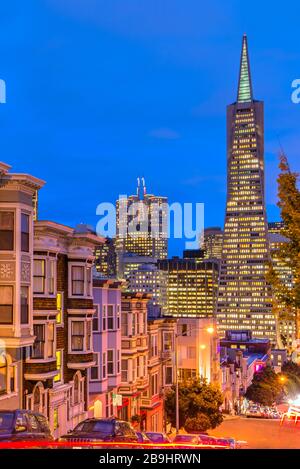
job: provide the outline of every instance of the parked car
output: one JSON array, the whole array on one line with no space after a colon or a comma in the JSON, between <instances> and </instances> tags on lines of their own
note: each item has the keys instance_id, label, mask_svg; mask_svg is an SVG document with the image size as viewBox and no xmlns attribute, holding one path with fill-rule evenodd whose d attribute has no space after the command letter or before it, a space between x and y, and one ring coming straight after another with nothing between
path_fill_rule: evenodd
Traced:
<instances>
[{"instance_id":1,"label":"parked car","mask_svg":"<svg viewBox=\"0 0 300 469\"><path fill-rule=\"evenodd\" d=\"M151 445L151 441L145 433L140 431L136 431L136 436L137 434L138 441L141 445L141 447L147 448L150 443ZM145 444L145 446L142 445Z\"/></svg>"},{"instance_id":2,"label":"parked car","mask_svg":"<svg viewBox=\"0 0 300 469\"><path fill-rule=\"evenodd\" d=\"M23 410L6 411L2 410L0 412L0 442L6 442L13 441L11 442L24 441L49 441L53 440L48 422L45 416L39 413Z\"/></svg>"},{"instance_id":3,"label":"parked car","mask_svg":"<svg viewBox=\"0 0 300 469\"><path fill-rule=\"evenodd\" d=\"M260 408L257 406L251 406L247 409L246 414L247 419L248 417L257 418L261 418L262 416L262 414Z\"/></svg>"},{"instance_id":4,"label":"parked car","mask_svg":"<svg viewBox=\"0 0 300 469\"><path fill-rule=\"evenodd\" d=\"M136 433L128 422L120 420L116 418L91 418L83 421L76 426L74 430L65 435L60 438L60 441L79 442L77 443L83 442L87 443L102 442L104 447L107 442L109 447L111 443L115 443L115 447L124 447L123 443L128 443L129 448L132 442L135 447L134 443L138 443L138 437ZM79 443L78 447L80 447Z\"/></svg>"},{"instance_id":5,"label":"parked car","mask_svg":"<svg viewBox=\"0 0 300 469\"><path fill-rule=\"evenodd\" d=\"M199 437L197 435L193 434L179 434L178 436L177 434L173 440L174 445L178 445L178 448L184 448L188 449L190 447L194 445L199 445L200 443Z\"/></svg>"},{"instance_id":6,"label":"parked car","mask_svg":"<svg viewBox=\"0 0 300 469\"><path fill-rule=\"evenodd\" d=\"M156 443L160 444L171 443L171 441L165 433L153 432L145 432L147 437L149 438L152 443Z\"/></svg>"}]
</instances>

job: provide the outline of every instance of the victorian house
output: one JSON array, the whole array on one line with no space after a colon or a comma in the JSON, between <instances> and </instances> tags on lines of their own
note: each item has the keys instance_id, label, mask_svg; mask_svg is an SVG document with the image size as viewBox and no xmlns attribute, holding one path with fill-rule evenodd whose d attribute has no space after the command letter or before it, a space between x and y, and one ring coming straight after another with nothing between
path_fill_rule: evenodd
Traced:
<instances>
[{"instance_id":1,"label":"victorian house","mask_svg":"<svg viewBox=\"0 0 300 469\"><path fill-rule=\"evenodd\" d=\"M71 429L88 415L88 402L89 388L88 371L94 364L92 332L92 324L94 312L92 281L93 254L95 246L99 244L99 238L92 233L78 233L72 228L48 221L36 221L34 225L33 289L33 334L35 338L30 356L26 358L24 369L25 407L42 413L48 417L53 434L57 437Z\"/></svg>"},{"instance_id":2,"label":"victorian house","mask_svg":"<svg viewBox=\"0 0 300 469\"><path fill-rule=\"evenodd\" d=\"M9 165L0 162L0 409L22 408L23 403L24 387L23 376L26 356L28 356L34 341L32 306L32 278L33 256L33 198L37 190L44 185L43 181L27 174L21 174L11 173Z\"/></svg>"},{"instance_id":3,"label":"victorian house","mask_svg":"<svg viewBox=\"0 0 300 469\"><path fill-rule=\"evenodd\" d=\"M118 394L118 388L121 382L121 282L111 279L103 279L95 277L93 284L93 288L95 312L93 319L93 332L94 364L91 368L89 373L90 385L89 383L90 403L89 408L90 416L99 417L108 417L117 416L122 402L122 396Z\"/></svg>"}]
</instances>

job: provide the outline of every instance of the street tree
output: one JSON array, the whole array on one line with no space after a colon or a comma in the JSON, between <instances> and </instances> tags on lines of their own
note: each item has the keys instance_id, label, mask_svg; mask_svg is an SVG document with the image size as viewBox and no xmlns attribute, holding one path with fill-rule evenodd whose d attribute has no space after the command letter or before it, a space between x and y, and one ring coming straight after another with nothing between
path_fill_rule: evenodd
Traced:
<instances>
[{"instance_id":1,"label":"street tree","mask_svg":"<svg viewBox=\"0 0 300 469\"><path fill-rule=\"evenodd\" d=\"M291 171L289 165L286 155L282 153L280 156L280 161L279 165L280 173L277 180L278 184L278 207L280 208L282 221L284 222L284 227L280 233L287 238L290 242L281 243L277 254L280 260L288 266L292 272L293 280L292 286L286 284L271 263L267 277L268 282L272 285L274 294L273 297L273 311L277 321L284 320L291 320L296 319L296 324L297 338L300 338L300 330L299 326L300 316L300 193L298 185L299 181L299 174ZM279 347L281 345L279 338Z\"/></svg>"},{"instance_id":2,"label":"street tree","mask_svg":"<svg viewBox=\"0 0 300 469\"><path fill-rule=\"evenodd\" d=\"M248 388L246 392L246 397L250 400L259 404L267 406L272 406L272 405L280 402L285 394L284 383L280 381L280 376L277 374L275 372L271 366L267 365L267 366L263 368L254 374L253 379L251 384Z\"/></svg>"},{"instance_id":3,"label":"street tree","mask_svg":"<svg viewBox=\"0 0 300 469\"><path fill-rule=\"evenodd\" d=\"M221 392L217 386L210 384L204 379L195 378L195 379L182 382L179 383L179 423L180 427L184 427L187 431L204 431L210 428L214 428L221 423L223 419L220 407L223 401L223 397ZM165 408L168 421L175 427L176 425L176 387L174 384L166 395L165 404Z\"/></svg>"}]
</instances>

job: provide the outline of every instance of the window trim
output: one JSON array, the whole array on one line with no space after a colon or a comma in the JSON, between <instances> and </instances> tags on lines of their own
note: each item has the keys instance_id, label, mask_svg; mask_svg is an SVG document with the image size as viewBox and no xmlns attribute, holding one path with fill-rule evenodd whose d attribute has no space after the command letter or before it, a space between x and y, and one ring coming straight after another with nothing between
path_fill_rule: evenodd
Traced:
<instances>
[{"instance_id":1,"label":"window trim","mask_svg":"<svg viewBox=\"0 0 300 469\"><path fill-rule=\"evenodd\" d=\"M41 361L45 363L50 362L56 360L56 321L54 320L34 320L33 324L33 328L36 325L43 325L44 327L44 335L45 339L44 344L44 354L43 358L37 358L33 357L33 344L32 347L32 352L30 356L30 358L26 359L26 362L35 363L41 362ZM48 352L48 341L49 343L48 336L48 324L53 324L54 330L53 351L53 355L54 356L50 357L47 356Z\"/></svg>"},{"instance_id":2,"label":"window trim","mask_svg":"<svg viewBox=\"0 0 300 469\"><path fill-rule=\"evenodd\" d=\"M116 328L115 308L115 305L113 304L107 304L107 331L114 331ZM112 320L112 328L110 327L109 326L109 320ZM109 312L111 306L112 316L109 316Z\"/></svg>"},{"instance_id":3,"label":"window trim","mask_svg":"<svg viewBox=\"0 0 300 469\"><path fill-rule=\"evenodd\" d=\"M95 310L96 310L92 318L92 333L97 333L101 332L100 323L100 305L98 304L94 304ZM94 329L94 320L97 319L97 327L98 328Z\"/></svg>"},{"instance_id":4,"label":"window trim","mask_svg":"<svg viewBox=\"0 0 300 469\"><path fill-rule=\"evenodd\" d=\"M89 299L93 298L93 284L92 263L87 261L83 262L69 261L68 264L68 298L75 298L73 299L84 298ZM84 271L83 288L83 294L73 294L73 285L72 268L74 267L83 267ZM88 281L88 271L90 276L90 281Z\"/></svg>"},{"instance_id":5,"label":"window trim","mask_svg":"<svg viewBox=\"0 0 300 469\"><path fill-rule=\"evenodd\" d=\"M107 376L110 377L115 376L116 374L116 358L115 349L107 349ZM112 352L112 360L110 361L108 360L109 352ZM109 363L111 364L112 362L112 373L109 373Z\"/></svg>"},{"instance_id":6,"label":"window trim","mask_svg":"<svg viewBox=\"0 0 300 469\"><path fill-rule=\"evenodd\" d=\"M95 355L96 357L97 355L96 364L90 368L90 374L89 378L90 382L99 382L101 379L101 375L100 358L101 352L93 352L93 359ZM92 368L97 368L97 378L92 378Z\"/></svg>"},{"instance_id":7,"label":"window trim","mask_svg":"<svg viewBox=\"0 0 300 469\"><path fill-rule=\"evenodd\" d=\"M1 254L11 253L16 251L16 210L10 209L2 209L1 208L0 213L6 212L4 213L12 213L13 215L13 229L12 231L13 235L12 242L13 240L13 245L12 249L4 249L2 250L0 249ZM7 231L11 232L11 230L4 230Z\"/></svg>"},{"instance_id":8,"label":"window trim","mask_svg":"<svg viewBox=\"0 0 300 469\"><path fill-rule=\"evenodd\" d=\"M0 322L0 327L5 327L12 326L14 323L15 308L14 307L14 300L15 290L14 285L6 284L1 284L0 287L8 287L11 289L12 295L12 304L4 304L0 306L6 306L11 307L11 321L9 322L1 322L1 319ZM2 315L1 316L2 318Z\"/></svg>"},{"instance_id":9,"label":"window trim","mask_svg":"<svg viewBox=\"0 0 300 469\"><path fill-rule=\"evenodd\" d=\"M43 255L34 255L33 262L33 286L32 288L33 292L33 296L37 298L40 297L44 298L45 297L56 298L57 294L57 256ZM41 278L41 276L34 276L34 262L39 260L44 262L44 292L34 292L34 278L36 277ZM50 286L50 267L51 263L50 261L54 262L54 278L53 276L54 289L53 293L50 293L49 284Z\"/></svg>"},{"instance_id":10,"label":"window trim","mask_svg":"<svg viewBox=\"0 0 300 469\"><path fill-rule=\"evenodd\" d=\"M31 217L30 219L30 214L29 212L21 211L20 222L20 231L21 235L20 242L20 248L21 252L25 253L29 253L31 249L31 241L30 237L31 233L30 224ZM28 219L28 233L22 231L22 217L23 215L27 217ZM28 249L22 249L23 236L25 233L28 237Z\"/></svg>"},{"instance_id":11,"label":"window trim","mask_svg":"<svg viewBox=\"0 0 300 469\"><path fill-rule=\"evenodd\" d=\"M73 318L68 318L68 353L72 354L76 354L93 353L93 338L92 321L92 317L90 318L82 317L78 318L72 317ZM84 322L83 350L77 351L73 351L72 348L72 322ZM90 322L91 324L90 346L90 348L88 351L86 347L87 339L87 323Z\"/></svg>"}]
</instances>

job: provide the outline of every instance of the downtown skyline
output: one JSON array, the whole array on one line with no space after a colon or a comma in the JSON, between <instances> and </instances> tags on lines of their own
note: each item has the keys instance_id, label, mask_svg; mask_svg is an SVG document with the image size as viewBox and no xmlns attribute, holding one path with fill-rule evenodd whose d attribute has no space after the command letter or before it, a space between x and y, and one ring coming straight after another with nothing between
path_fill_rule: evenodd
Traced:
<instances>
[{"instance_id":1,"label":"downtown skyline","mask_svg":"<svg viewBox=\"0 0 300 469\"><path fill-rule=\"evenodd\" d=\"M214 29L200 31L203 19L212 17L215 12L214 6L202 11L196 6L183 12L176 1L171 24L166 24L167 6L156 13L147 6L142 14L137 11L135 2L131 2L130 12L135 20L141 15L150 14L149 23L143 32L136 26L132 31L120 25L113 14L110 24L101 23L96 6L95 20L80 14L80 1L74 9L68 1L63 8L55 0L24 13L32 16L30 23L33 27L32 40L21 41L22 32L26 37L26 27L21 24L19 33L15 35L14 49L4 52L5 41L1 46L3 58L1 77L7 81L7 103L0 108L3 159L11 163L17 172L25 168L48 182L41 194L40 219L52 219L73 226L80 222L97 224L96 207L102 201L114 201L122 193L132 194L137 175L145 176L150 192L168 197L170 202L205 202L205 226L223 226L226 194L226 177L225 106L234 100L238 74L238 59L241 34L247 31L257 98L265 100L266 162L266 184L268 221L279 219L276 201L277 154L279 150L278 135L293 167L297 171L297 118L300 107L290 102L291 83L299 74L296 66L299 62L292 27L281 41L275 34L277 24L266 24L267 11L263 8L254 28L253 12L241 10L229 21L216 14ZM181 253L185 240L169 240L169 255ZM274 60L272 50L287 50L284 58L279 53ZM59 213L57 213L57 186L61 192ZM156 33L151 25L154 20L159 20ZM45 17L53 29L43 28ZM16 62L9 59L10 51L15 53ZM45 51L47 55L46 63L40 58ZM9 17L11 8L7 5L5 13ZM74 191L80 180L81 191ZM127 64L121 56L122 51L126 55ZM182 25L179 13L184 13ZM282 22L288 20L283 13ZM266 74L273 78L266 81ZM216 30L222 25L222 33ZM150 46L149 37L154 39Z\"/></svg>"}]
</instances>

